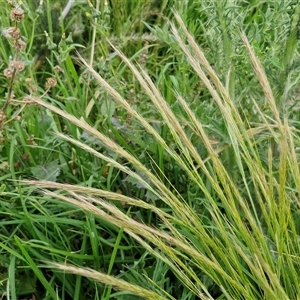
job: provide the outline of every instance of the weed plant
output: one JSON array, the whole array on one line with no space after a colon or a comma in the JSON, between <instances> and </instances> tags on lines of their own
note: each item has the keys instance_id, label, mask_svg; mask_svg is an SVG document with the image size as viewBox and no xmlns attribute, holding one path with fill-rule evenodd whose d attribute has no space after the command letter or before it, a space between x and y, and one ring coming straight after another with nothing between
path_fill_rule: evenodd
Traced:
<instances>
[{"instance_id":1,"label":"weed plant","mask_svg":"<svg viewBox=\"0 0 300 300\"><path fill-rule=\"evenodd\" d=\"M279 2L205 1L138 1L86 2L77 1L66 16L60 17L68 1L42 1L37 5L25 0L21 3L9 1L1 12L3 38L0 45L2 80L1 84L0 205L0 293L7 299L283 299L299 299L300 252L299 239L299 118L298 107L299 57L298 34L300 6L290 1ZM22 18L13 18L13 11L22 12ZM17 68L16 61L22 64L22 70ZM16 47L22 41L23 48Z\"/></svg>"}]
</instances>

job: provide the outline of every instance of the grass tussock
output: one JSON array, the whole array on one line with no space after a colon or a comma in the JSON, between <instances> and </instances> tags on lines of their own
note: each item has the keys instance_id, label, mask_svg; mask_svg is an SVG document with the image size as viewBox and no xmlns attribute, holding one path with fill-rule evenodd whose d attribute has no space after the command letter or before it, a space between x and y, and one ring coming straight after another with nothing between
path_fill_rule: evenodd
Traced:
<instances>
[{"instance_id":1,"label":"grass tussock","mask_svg":"<svg viewBox=\"0 0 300 300\"><path fill-rule=\"evenodd\" d=\"M7 287L0 291L8 299L16 300L25 295L45 299L247 299L299 299L300 291L299 195L300 191L299 148L299 122L297 118L297 49L295 26L299 19L299 9L287 7L285 13L292 17L289 27L279 5L273 4L272 14L282 31L274 33L273 26L261 20L261 15L268 16L268 4L246 5L236 2L234 9L223 1L203 2L192 1L187 7L180 0L172 11L170 1L139 3L133 7L131 2L121 1L83 4L57 3L51 11L50 0L36 6L24 0L24 9L11 2L12 10L23 14L9 29L11 33L19 32L20 22L24 22L22 29L28 34L27 16L35 25L45 8L48 30L44 34L46 64L30 54L34 46L32 40L28 50L19 35L12 38L14 62L18 59L23 73L19 73L14 63L3 71L8 80L6 96L0 110L0 168L1 172L0 279ZM54 19L66 31L72 31L76 42L64 32L58 41ZM1 40L0 54L9 58L5 45ZM201 16L201 23L193 23L195 11ZM266 32L262 40L260 26L265 26ZM21 87L25 82L29 94ZM37 84L46 81L44 88ZM87 39L88 45L81 44Z\"/></svg>"},{"instance_id":2,"label":"grass tussock","mask_svg":"<svg viewBox=\"0 0 300 300\"><path fill-rule=\"evenodd\" d=\"M228 299L291 299L300 293L298 282L299 258L299 243L293 211L299 205L299 201L291 189L297 189L299 170L294 146L295 132L286 119L282 121L266 76L245 35L241 35L274 118L260 125L264 129L257 134L249 135L249 131L256 131L243 121L228 93L192 36L188 32L178 14L174 14L184 35L182 38L175 25L171 24L173 34L194 70L210 92L221 113L227 128L241 181L236 183L227 172L217 150L213 146L201 123L180 94L180 90L176 92L177 99L187 115L186 121L197 133L208 153L208 161L201 157L188 137L167 102L153 83L145 70L135 65L118 50L114 49L131 71L160 114L177 146L177 153L168 145L147 120L131 107L127 101L84 60L81 61L101 87L134 118L138 121L153 138L174 160L186 174L189 182L203 192L202 212L195 211L178 192L166 186L157 174L150 172L142 162L111 139L83 121L38 98L32 100L71 122L100 141L109 149L129 163L131 167L126 167L86 145L81 141L59 133L59 137L66 140L98 157L137 180L153 193L170 208L171 213L166 213L155 206L135 198L101 190L47 182L28 182L35 185L56 190L62 190L68 195L44 190L45 195L65 201L115 225L137 240L146 250L167 264L192 293L203 299L212 299L199 275L203 273L216 284ZM64 271L85 276L106 284L110 284L148 299L172 299L167 294L163 297L151 292L147 293L137 286L128 286L113 277L108 277L94 271L60 264L55 266ZM108 200L121 202L131 206L142 207L155 213L159 217L161 229L148 226L129 217ZM262 135L274 138L278 151L274 152L270 145L267 150L267 162L262 161L257 144ZM207 187L208 182L214 192L214 197ZM276 170L273 162L276 158L278 165ZM146 176L150 181L146 181L140 174ZM287 181L294 186L287 187ZM206 215L204 220L203 210Z\"/></svg>"}]
</instances>

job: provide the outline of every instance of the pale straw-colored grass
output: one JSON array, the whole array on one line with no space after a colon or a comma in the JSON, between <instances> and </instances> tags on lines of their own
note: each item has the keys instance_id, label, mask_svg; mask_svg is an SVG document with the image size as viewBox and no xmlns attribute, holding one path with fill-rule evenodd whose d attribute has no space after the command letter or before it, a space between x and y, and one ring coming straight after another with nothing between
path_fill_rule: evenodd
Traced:
<instances>
[{"instance_id":1,"label":"pale straw-colored grass","mask_svg":"<svg viewBox=\"0 0 300 300\"><path fill-rule=\"evenodd\" d=\"M123 229L153 255L165 262L188 288L201 299L213 299L199 275L204 273L218 286L227 299L296 299L300 292L298 275L299 261L299 241L293 216L293 206L300 206L296 194L300 191L299 170L294 144L300 142L293 128L289 126L288 121L280 116L268 80L245 35L241 36L251 59L257 77L265 96L265 100L273 114L271 118L264 115L260 108L259 103L253 100L253 104L257 109L263 122L256 127L252 127L243 120L223 84L207 60L203 52L189 33L179 15L175 14L182 36L175 25L171 23L172 32L191 66L205 85L219 109L225 122L241 180L237 183L232 178L224 166L219 154L223 150L213 145L203 125L194 113L179 91L175 91L178 100L188 116L187 122L196 133L208 153L208 157L201 157L183 129L179 120L145 70L134 64L115 48L116 52L128 66L167 126L180 154L170 147L146 119L139 113L82 58L82 63L102 88L144 128L186 174L189 180L196 188L201 190L205 199L203 205L210 215L210 226L206 225L200 212L195 212L181 195L170 189L138 159L124 149L114 141L85 122L38 98L31 97L33 101L74 124L81 130L96 138L109 149L128 162L131 167L125 166L76 139L60 133L56 133L58 137L92 154L139 181L170 208L173 213L167 213L155 206L143 200L103 190L50 182L31 181L30 184L40 187L46 196L70 203ZM105 284L109 284L119 289L128 291L147 299L173 299L170 295L153 292L92 270L61 264L54 264L59 270L84 276ZM130 218L113 204L116 201L149 210L157 214L165 229L153 228ZM259 142L266 145L267 162L263 162L258 147ZM277 152L266 142L270 139L274 139L278 150ZM274 159L279 161L278 172L274 169ZM207 185L208 181L214 192L214 197ZM213 167L208 169L207 162Z\"/></svg>"}]
</instances>

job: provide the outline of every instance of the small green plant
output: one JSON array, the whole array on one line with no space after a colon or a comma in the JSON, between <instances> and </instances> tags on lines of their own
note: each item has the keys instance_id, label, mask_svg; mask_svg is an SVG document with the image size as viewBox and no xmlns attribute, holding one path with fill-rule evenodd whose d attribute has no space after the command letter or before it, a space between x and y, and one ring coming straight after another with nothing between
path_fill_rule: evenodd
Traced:
<instances>
[{"instance_id":1,"label":"small green plant","mask_svg":"<svg viewBox=\"0 0 300 300\"><path fill-rule=\"evenodd\" d=\"M16 7L12 2L9 2L12 8L10 14L11 21L14 23L12 27L5 29L4 33L5 37L11 41L12 47L14 50L13 59L9 63L8 67L4 71L4 75L9 81L9 86L5 102L2 106L0 112L0 126L3 124L6 118L5 111L8 106L13 98L14 97L13 92L13 88L14 82L16 78L16 73L24 71L25 65L20 56L21 52L26 48L26 44L21 37L21 31L19 28L19 24L24 18L24 11L20 7Z\"/></svg>"}]
</instances>

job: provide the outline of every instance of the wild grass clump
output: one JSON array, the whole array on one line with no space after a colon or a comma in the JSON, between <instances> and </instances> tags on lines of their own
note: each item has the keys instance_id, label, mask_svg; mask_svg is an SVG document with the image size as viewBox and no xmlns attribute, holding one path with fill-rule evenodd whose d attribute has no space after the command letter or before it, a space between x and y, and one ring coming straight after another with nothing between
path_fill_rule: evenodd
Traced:
<instances>
[{"instance_id":1,"label":"wild grass clump","mask_svg":"<svg viewBox=\"0 0 300 300\"><path fill-rule=\"evenodd\" d=\"M221 1L197 3L192 1L190 10L180 2L179 12L167 10L168 19L161 14L168 1L157 5L157 19L151 20L151 9L155 2L143 6L141 1L135 8L122 1L114 1L112 12L107 5L103 8L104 18L99 21L100 1L94 6L90 2L92 15L85 14L94 27L88 33L90 44L87 51L71 52L77 45L63 34L61 40L53 49L44 72L35 76L35 80L48 78L46 86L26 94L18 91L24 102L34 104L34 113L29 117L24 109L23 123L12 122L18 133L10 146L6 143L0 153L7 153L8 165L15 180L12 184L7 173L0 177L7 185L1 185L0 272L4 278L7 298L16 299L23 294L46 299L298 299L300 262L299 229L299 129L289 97L297 95L295 70L296 42L294 33L297 11L296 7L289 26L281 19L283 31L290 32L283 40L282 32L273 35L271 26L264 37L275 45L270 50L274 58L285 57L278 76L265 57L265 46L252 38L262 33L251 22L262 23L256 11L268 12L267 6L238 4L236 9ZM15 172L15 149L28 151L27 171ZM282 90L275 87L277 77L285 72L289 78L281 84ZM293 45L291 51L277 49L278 35L282 44ZM143 15L151 24L138 26L138 15ZM195 11L201 15L201 27L192 21ZM274 17L280 18L280 8L274 4ZM58 70L61 76L48 76L48 68L54 72ZM123 33L129 46L123 40L121 21L127 22ZM2 128L9 137L13 129L7 126ZM50 29L47 44L54 44ZM113 23L117 27L114 33L108 30ZM97 34L101 33L101 43L97 43ZM244 33L237 25L243 24ZM127 17L133 9L131 20ZM29 140L32 133L37 138ZM131 45L137 42L140 48ZM121 45L122 50L113 44Z\"/></svg>"},{"instance_id":2,"label":"wild grass clump","mask_svg":"<svg viewBox=\"0 0 300 300\"><path fill-rule=\"evenodd\" d=\"M161 115L176 146L176 150L168 145L146 118L142 116L106 81L86 62L82 58L82 63L98 83L112 98L117 104L124 108L131 117L136 119L144 129L162 149L186 175L186 182L201 192L201 199L193 199L192 205L171 185L167 187L161 178L161 174L154 174L136 157L127 151L113 140L85 122L37 98L31 99L76 125L81 131L93 136L124 161L122 164L108 156L101 153L79 140L57 132L58 137L67 141L105 161L115 168L136 180L159 199L169 210L161 209L154 204L139 199L104 190L47 182L29 182L32 184L57 190L56 192L44 191L45 196L67 202L85 211L122 229L142 245L147 251L169 266L179 280L195 295L202 299L213 299L212 292L209 292L205 280L209 279L223 297L229 299L296 299L299 294L299 239L295 214L300 205L296 195L299 190L299 170L295 144L299 142L295 130L289 124L285 116L280 114L276 106L274 97L266 76L245 35L242 38L253 65L254 70L265 96L265 100L272 111L272 116L267 116L261 111L257 102L253 99L253 104L261 118L261 125L255 126L244 122L228 92L207 60L204 54L186 28L179 15L175 14L182 36L174 24L171 24L172 33L193 69L205 85L221 113L226 128L240 180L235 182L226 169L220 157L221 149L212 145L203 125L180 94L180 91L174 91L178 102L186 114L185 122L194 130L209 155L205 158L200 156L184 130L180 122L145 70L135 65L118 50L114 49L130 69L143 90ZM143 224L143 220L134 220L116 206L117 202L151 211L160 219L156 228ZM106 277L100 272L55 263L56 268L70 273L83 275L108 285ZM143 295L142 287L127 288L114 277L110 277L110 284L138 295ZM155 293L143 296L148 299L160 298L173 299L171 295L164 292L154 285ZM263 143L265 147L264 162L258 143ZM270 139L276 144L275 151Z\"/></svg>"}]
</instances>

